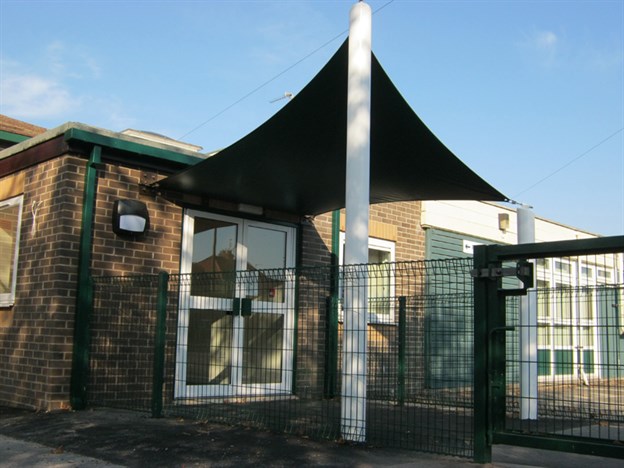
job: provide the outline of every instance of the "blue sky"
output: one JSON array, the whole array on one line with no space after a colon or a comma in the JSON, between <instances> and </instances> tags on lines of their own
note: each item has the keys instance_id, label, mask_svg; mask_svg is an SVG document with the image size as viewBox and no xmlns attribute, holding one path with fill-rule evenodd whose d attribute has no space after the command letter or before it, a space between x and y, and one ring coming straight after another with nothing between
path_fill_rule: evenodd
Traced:
<instances>
[{"instance_id":1,"label":"blue sky","mask_svg":"<svg viewBox=\"0 0 624 468\"><path fill-rule=\"evenodd\" d=\"M430 129L463 161L510 198L532 205L537 215L600 234L622 235L624 226L624 1L370 1L373 11L373 51L403 96ZM320 69L345 38L351 1L23 1L0 0L0 113L50 128L72 120L116 131L132 128L157 132L203 146L206 151L226 147L258 126L284 105L287 100L272 101L288 92L297 93Z\"/></svg>"}]
</instances>

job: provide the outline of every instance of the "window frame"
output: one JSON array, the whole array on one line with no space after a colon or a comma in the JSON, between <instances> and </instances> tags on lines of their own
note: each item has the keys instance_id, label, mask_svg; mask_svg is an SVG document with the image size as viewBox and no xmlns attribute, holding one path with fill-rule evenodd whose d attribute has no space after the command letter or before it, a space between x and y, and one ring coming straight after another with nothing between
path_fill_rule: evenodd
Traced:
<instances>
[{"instance_id":1,"label":"window frame","mask_svg":"<svg viewBox=\"0 0 624 468\"><path fill-rule=\"evenodd\" d=\"M372 237L368 237L368 250L375 250L390 253L390 260L389 262L391 270L391 278L389 295L390 301L389 314L381 314L371 313L369 306L368 324L395 324L395 305L392 300L395 296L395 292L396 284L395 279L394 264L396 261L396 242L390 240ZM339 263L340 267L344 265L345 233L341 231L340 236ZM344 302L344 288L343 290L342 280L339 288L340 296L339 321L342 321L344 316L343 312Z\"/></svg>"},{"instance_id":2,"label":"window frame","mask_svg":"<svg viewBox=\"0 0 624 468\"><path fill-rule=\"evenodd\" d=\"M5 293L0 293L0 307L12 307L15 303L15 296L17 281L17 272L19 252L21 231L23 204L23 195L19 195L14 197L8 198L0 201L0 210L10 207L19 206L18 211L15 231L13 233L15 240L13 250L13 256L14 254L12 265L10 265L10 280L9 292Z\"/></svg>"}]
</instances>

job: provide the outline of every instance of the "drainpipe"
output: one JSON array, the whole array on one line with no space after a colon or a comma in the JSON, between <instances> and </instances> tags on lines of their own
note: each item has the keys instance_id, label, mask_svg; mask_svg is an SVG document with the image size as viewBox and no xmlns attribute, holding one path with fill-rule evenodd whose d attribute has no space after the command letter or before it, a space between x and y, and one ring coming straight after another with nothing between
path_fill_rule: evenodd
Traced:
<instances>
[{"instance_id":1,"label":"drainpipe","mask_svg":"<svg viewBox=\"0 0 624 468\"><path fill-rule=\"evenodd\" d=\"M92 245L92 237L97 180L97 170L101 165L101 146L94 146L87 164L85 178L83 200L81 231L79 249L78 280L77 284L74 338L70 392L70 403L73 409L77 410L84 409L87 403L87 388L89 365L90 321L92 310L93 285L91 281L90 272Z\"/></svg>"}]
</instances>

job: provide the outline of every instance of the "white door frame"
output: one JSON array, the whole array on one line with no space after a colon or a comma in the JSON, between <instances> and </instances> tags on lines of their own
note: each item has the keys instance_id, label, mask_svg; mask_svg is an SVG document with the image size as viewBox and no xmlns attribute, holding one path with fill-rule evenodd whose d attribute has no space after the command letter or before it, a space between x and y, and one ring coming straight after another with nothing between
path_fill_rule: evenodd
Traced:
<instances>
[{"instance_id":1,"label":"white door frame","mask_svg":"<svg viewBox=\"0 0 624 468\"><path fill-rule=\"evenodd\" d=\"M270 384L242 384L242 357L244 325L245 317L235 315L233 319L232 334L232 370L229 384L186 385L187 369L188 332L190 309L233 310L234 299L197 296L191 296L189 287L180 289L178 322L174 398L205 398L253 395L290 394L292 386L294 337L294 313L295 301L293 284L295 280L292 268L295 266L295 228L287 226L215 214L194 210L186 210L184 216L180 274L191 273L193 249L194 221L196 217L200 217L237 224L236 267L237 272L244 272L247 268L247 249L245 241L251 228L269 229L284 232L286 236L286 249L285 253L286 281L284 303L251 301L252 313L260 311L264 313L281 313L284 317L283 327L282 360L281 382ZM237 283L234 297L241 298L246 297L242 285Z\"/></svg>"}]
</instances>

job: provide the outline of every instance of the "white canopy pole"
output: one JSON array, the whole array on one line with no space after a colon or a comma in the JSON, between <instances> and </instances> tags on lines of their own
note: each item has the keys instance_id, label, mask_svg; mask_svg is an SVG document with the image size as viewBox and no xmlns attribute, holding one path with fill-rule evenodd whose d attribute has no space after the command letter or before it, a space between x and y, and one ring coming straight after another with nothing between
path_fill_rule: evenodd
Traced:
<instances>
[{"instance_id":1,"label":"white canopy pole","mask_svg":"<svg viewBox=\"0 0 624 468\"><path fill-rule=\"evenodd\" d=\"M351 7L349 36L346 171L346 202L345 265L368 264L368 249L370 170L371 45L372 13L370 6L363 2L359 2ZM343 283L345 287L342 379L341 432L345 440L364 442L366 434L366 398L367 372L366 359L368 308L367 275L356 275L348 266Z\"/></svg>"},{"instance_id":2,"label":"white canopy pole","mask_svg":"<svg viewBox=\"0 0 624 468\"><path fill-rule=\"evenodd\" d=\"M537 304L537 298L535 289L530 289L527 295L520 297L520 383L521 390L520 403L521 419L530 419L534 420L538 418L538 381ZM522 206L517 209L517 221L518 227L517 244L535 243L535 222L533 210L526 206Z\"/></svg>"}]
</instances>

